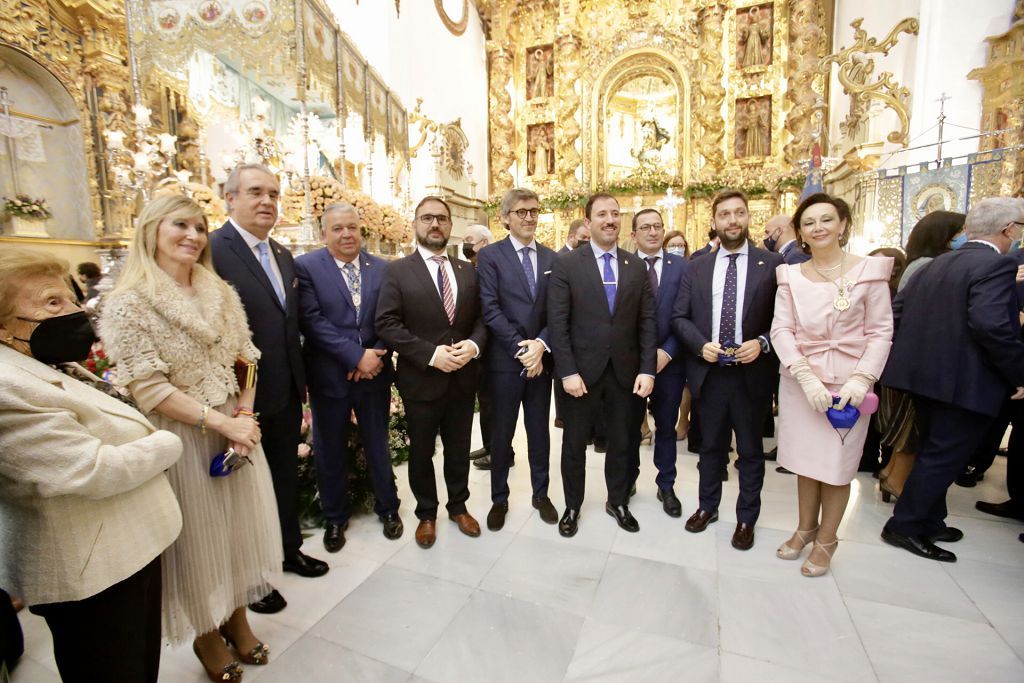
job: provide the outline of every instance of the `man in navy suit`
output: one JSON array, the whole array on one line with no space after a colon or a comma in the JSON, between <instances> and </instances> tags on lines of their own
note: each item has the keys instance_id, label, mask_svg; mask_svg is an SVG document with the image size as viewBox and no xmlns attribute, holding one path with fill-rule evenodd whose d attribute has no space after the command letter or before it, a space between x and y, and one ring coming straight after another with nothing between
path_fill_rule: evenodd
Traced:
<instances>
[{"instance_id":1,"label":"man in navy suit","mask_svg":"<svg viewBox=\"0 0 1024 683\"><path fill-rule=\"evenodd\" d=\"M547 421L550 409L551 380L547 325L547 285L555 255L554 251L536 242L535 235L539 213L539 198L532 190L518 188L506 192L501 204L501 219L510 233L508 237L484 248L478 253L477 272L479 278L482 314L491 339L483 360L493 409L491 449L491 483L492 507L487 517L487 527L495 532L503 527L508 509L509 488L507 482L512 453L511 445L521 405L526 427L534 507L544 522L555 525L558 515L548 496L550 439Z\"/></svg>"},{"instance_id":2,"label":"man in navy suit","mask_svg":"<svg viewBox=\"0 0 1024 683\"><path fill-rule=\"evenodd\" d=\"M604 467L607 490L606 512L626 531L637 532L640 526L628 509L631 435L639 428L639 402L650 394L655 380L657 338L653 298L644 263L635 256L617 248L622 219L616 198L601 192L590 197L585 208L591 243L556 258L548 286L548 325L556 372L568 394L561 460L566 510L559 522L559 533L567 538L576 534L584 493L587 442L595 416L604 413L608 444Z\"/></svg>"},{"instance_id":3,"label":"man in navy suit","mask_svg":"<svg viewBox=\"0 0 1024 683\"><path fill-rule=\"evenodd\" d=\"M436 438L440 434L444 451L444 477L448 493L447 512L462 533L474 537L480 536L480 526L467 509L470 441L473 421L474 400L479 384L481 354L485 347L486 331L480 312L479 290L475 270L471 264L448 258L445 251L452 229L451 211L447 203L438 197L426 197L415 207L413 223L418 249L407 257L388 263L378 299L376 329L381 340L398 354L396 382L405 406L410 438L409 483L417 502L416 516L420 520L415 535L418 546L430 549L436 540L436 517L439 504L433 460Z\"/></svg>"},{"instance_id":4,"label":"man in navy suit","mask_svg":"<svg viewBox=\"0 0 1024 683\"><path fill-rule=\"evenodd\" d=\"M309 577L321 576L329 570L328 564L301 553L302 538L298 518L298 468L297 454L306 389L298 325L298 296L293 257L290 252L268 236L278 217L279 186L275 177L266 167L253 164L236 167L228 177L224 189L229 215L229 220L209 237L215 271L238 291L246 312L254 343L260 349L254 410L259 414L263 446L272 476L284 548L283 570ZM259 613L279 612L286 604L280 594L275 590L250 607Z\"/></svg>"},{"instance_id":5,"label":"man in navy suit","mask_svg":"<svg viewBox=\"0 0 1024 683\"><path fill-rule=\"evenodd\" d=\"M712 227L709 231L707 244L701 248L695 251L691 254L690 259L692 260L714 251L718 248L719 244L718 236L714 227Z\"/></svg>"},{"instance_id":6,"label":"man in navy suit","mask_svg":"<svg viewBox=\"0 0 1024 683\"><path fill-rule=\"evenodd\" d=\"M1017 263L1005 255L1013 241L1020 238L1024 221L1024 199L994 198L981 201L968 213L964 227L968 240L961 248L942 254L917 272L892 303L896 330L893 347L880 383L914 395L921 442L916 462L881 536L884 541L926 558L955 563L955 554L937 546L934 542L955 542L964 536L960 530L945 525L947 490L966 464L1009 394L1014 401L1024 398L1024 353L1015 283Z\"/></svg>"},{"instance_id":7,"label":"man in navy suit","mask_svg":"<svg viewBox=\"0 0 1024 683\"><path fill-rule=\"evenodd\" d=\"M340 203L326 207L320 221L326 247L300 256L294 263L299 282L300 327L305 337L304 356L308 370L315 458L321 507L327 520L323 542L328 552L338 552L345 544L344 534L350 515L348 481L352 454L348 452L349 415L354 410L376 500L374 510L383 524L384 537L397 540L404 530L398 512L399 503L388 447L391 387L394 372L390 354L376 335L374 325L379 289L386 261L361 250L362 241L357 210L350 204Z\"/></svg>"},{"instance_id":8,"label":"man in navy suit","mask_svg":"<svg viewBox=\"0 0 1024 683\"><path fill-rule=\"evenodd\" d=\"M765 249L777 253L783 257L785 263L789 265L798 264L810 260L810 256L804 252L797 240L791 217L787 215L778 215L769 219L765 226L766 237L764 242Z\"/></svg>"},{"instance_id":9,"label":"man in navy suit","mask_svg":"<svg viewBox=\"0 0 1024 683\"><path fill-rule=\"evenodd\" d=\"M676 476L677 442L675 429L686 379L684 354L678 340L671 328L672 313L682 280L687 270L687 262L684 257L665 254L663 249L664 227L662 216L657 210L647 208L634 214L632 236L638 247L637 255L646 263L648 279L656 300L657 350L657 376L649 402L655 424L653 461L658 471L656 478L658 500L662 501L664 512L673 517L681 517L682 505L674 491ZM634 484L639 474L639 448L640 432L634 432L632 476Z\"/></svg>"},{"instance_id":10,"label":"man in navy suit","mask_svg":"<svg viewBox=\"0 0 1024 683\"><path fill-rule=\"evenodd\" d=\"M774 313L776 286L775 268L783 262L779 255L754 247L749 241L749 213L746 195L736 190L723 190L712 201L712 219L720 248L691 262L676 302L671 326L684 345L689 384L695 400L699 400L702 441L699 459L700 480L699 509L685 522L688 532L703 532L710 523L717 521L722 489L722 463L726 461L733 431L736 435L740 489L736 507L737 525L732 538L732 546L745 551L754 545L754 527L760 512L760 497L764 473L762 431L777 380L778 363L767 342Z\"/></svg>"}]
</instances>

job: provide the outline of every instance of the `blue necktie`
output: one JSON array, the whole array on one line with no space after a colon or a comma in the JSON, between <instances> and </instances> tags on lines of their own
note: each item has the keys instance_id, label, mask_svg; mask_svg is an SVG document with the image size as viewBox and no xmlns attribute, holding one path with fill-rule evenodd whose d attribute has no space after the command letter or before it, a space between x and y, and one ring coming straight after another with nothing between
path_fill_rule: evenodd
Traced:
<instances>
[{"instance_id":1,"label":"blue necktie","mask_svg":"<svg viewBox=\"0 0 1024 683\"><path fill-rule=\"evenodd\" d=\"M283 289L274 272L270 262L269 245L265 242L259 242L258 247L260 255L260 263L270 281L275 292L282 306L285 306L285 295Z\"/></svg>"},{"instance_id":2,"label":"blue necktie","mask_svg":"<svg viewBox=\"0 0 1024 683\"><path fill-rule=\"evenodd\" d=\"M723 345L728 344L734 347L736 334L737 294L738 281L737 261L739 254L728 254L729 262L725 279L720 320L720 326L719 343Z\"/></svg>"},{"instance_id":3,"label":"blue necktie","mask_svg":"<svg viewBox=\"0 0 1024 683\"><path fill-rule=\"evenodd\" d=\"M601 256L605 261L603 269L603 282L608 304L609 312L612 313L614 309L615 298L616 294L616 281L615 274L611 266L611 260L614 256L610 253L606 253Z\"/></svg>"},{"instance_id":4,"label":"blue necktie","mask_svg":"<svg viewBox=\"0 0 1024 683\"><path fill-rule=\"evenodd\" d=\"M536 280L532 262L530 256L532 249L531 247L523 247L521 251L523 269L531 296L534 300L536 296Z\"/></svg>"},{"instance_id":5,"label":"blue necktie","mask_svg":"<svg viewBox=\"0 0 1024 683\"><path fill-rule=\"evenodd\" d=\"M359 317L361 301L361 287L360 274L356 272L354 264L350 262L344 265L342 269L346 279L347 284L355 309L357 322L359 321Z\"/></svg>"}]
</instances>

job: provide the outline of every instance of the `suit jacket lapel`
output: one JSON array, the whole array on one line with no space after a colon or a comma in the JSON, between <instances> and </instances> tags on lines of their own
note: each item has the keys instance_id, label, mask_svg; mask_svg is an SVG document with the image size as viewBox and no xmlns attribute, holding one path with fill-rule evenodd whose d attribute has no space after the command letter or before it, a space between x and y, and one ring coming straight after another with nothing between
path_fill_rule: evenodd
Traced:
<instances>
[{"instance_id":1,"label":"suit jacket lapel","mask_svg":"<svg viewBox=\"0 0 1024 683\"><path fill-rule=\"evenodd\" d=\"M269 243L271 252L277 264L282 280L282 287L284 292L285 300L282 309L287 313L290 309L291 300L297 295L293 284L295 277L291 260L284 257L285 248L270 238ZM279 302L275 291L274 295L275 301Z\"/></svg>"},{"instance_id":2,"label":"suit jacket lapel","mask_svg":"<svg viewBox=\"0 0 1024 683\"><path fill-rule=\"evenodd\" d=\"M595 300L600 301L602 310L608 311L607 298L603 283L603 261L597 260L591 247L587 245L571 252L579 261L584 273L585 282L589 283L589 287ZM613 315L609 312L609 318Z\"/></svg>"},{"instance_id":3,"label":"suit jacket lapel","mask_svg":"<svg viewBox=\"0 0 1024 683\"><path fill-rule=\"evenodd\" d=\"M436 281L431 278L430 272L420 253L416 251L408 257L411 266L410 270L413 276L419 283L418 289L424 292L427 298L433 303L429 304L435 306L440 315L447 319L447 315L444 309L444 305L438 292ZM460 286L460 293L462 289Z\"/></svg>"},{"instance_id":4,"label":"suit jacket lapel","mask_svg":"<svg viewBox=\"0 0 1024 683\"><path fill-rule=\"evenodd\" d=\"M225 234L229 238L230 246L242 263L250 270L252 274L264 287L275 302L281 307L279 299L266 273L251 249L242 236L229 221L220 229L229 231Z\"/></svg>"},{"instance_id":5,"label":"suit jacket lapel","mask_svg":"<svg viewBox=\"0 0 1024 683\"><path fill-rule=\"evenodd\" d=\"M748 257L743 309L740 319L736 321L738 325L742 325L742 321L745 320L756 290L767 271L767 267L763 259L759 257L751 248L748 252Z\"/></svg>"},{"instance_id":6,"label":"suit jacket lapel","mask_svg":"<svg viewBox=\"0 0 1024 683\"><path fill-rule=\"evenodd\" d=\"M498 243L502 251L507 259L513 267L513 271L518 273L517 278L527 296L532 297L526 277L524 269L518 253L510 238L507 238ZM536 281L536 272L535 274L535 283Z\"/></svg>"},{"instance_id":7,"label":"suit jacket lapel","mask_svg":"<svg viewBox=\"0 0 1024 683\"><path fill-rule=\"evenodd\" d=\"M336 285L343 299L355 312L355 308L347 282L344 274L338 266L330 252L326 248L321 251L321 266L326 277Z\"/></svg>"},{"instance_id":8,"label":"suit jacket lapel","mask_svg":"<svg viewBox=\"0 0 1024 683\"><path fill-rule=\"evenodd\" d=\"M545 273L549 272L552 268L555 253L547 250L538 249L537 254L537 270L536 274L537 288L537 299L546 295L546 286L547 280Z\"/></svg>"},{"instance_id":9,"label":"suit jacket lapel","mask_svg":"<svg viewBox=\"0 0 1024 683\"><path fill-rule=\"evenodd\" d=\"M467 299L470 295L469 288L470 290L469 280L472 276L472 264L456 259L449 259L453 269L458 287L456 298L455 317L462 311Z\"/></svg>"}]
</instances>

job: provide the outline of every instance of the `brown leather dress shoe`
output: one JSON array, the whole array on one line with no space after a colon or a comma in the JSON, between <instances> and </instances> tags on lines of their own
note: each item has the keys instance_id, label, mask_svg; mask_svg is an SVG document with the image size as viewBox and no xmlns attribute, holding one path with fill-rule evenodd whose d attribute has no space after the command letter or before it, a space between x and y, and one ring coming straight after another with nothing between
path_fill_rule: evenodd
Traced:
<instances>
[{"instance_id":1,"label":"brown leather dress shoe","mask_svg":"<svg viewBox=\"0 0 1024 683\"><path fill-rule=\"evenodd\" d=\"M422 548L427 549L433 546L436 540L436 521L432 519L422 519L418 525L415 534L416 543Z\"/></svg>"},{"instance_id":2,"label":"brown leather dress shoe","mask_svg":"<svg viewBox=\"0 0 1024 683\"><path fill-rule=\"evenodd\" d=\"M733 547L739 550L749 550L754 545L754 525L740 522L736 526L731 543Z\"/></svg>"},{"instance_id":3,"label":"brown leather dress shoe","mask_svg":"<svg viewBox=\"0 0 1024 683\"><path fill-rule=\"evenodd\" d=\"M695 533L703 532L709 524L718 520L719 516L717 511L711 512L699 509L685 522L685 529L690 532Z\"/></svg>"},{"instance_id":4,"label":"brown leather dress shoe","mask_svg":"<svg viewBox=\"0 0 1024 683\"><path fill-rule=\"evenodd\" d=\"M468 512L450 516L451 520L456 523L461 532L468 536L475 537L480 536L481 531L479 523Z\"/></svg>"}]
</instances>

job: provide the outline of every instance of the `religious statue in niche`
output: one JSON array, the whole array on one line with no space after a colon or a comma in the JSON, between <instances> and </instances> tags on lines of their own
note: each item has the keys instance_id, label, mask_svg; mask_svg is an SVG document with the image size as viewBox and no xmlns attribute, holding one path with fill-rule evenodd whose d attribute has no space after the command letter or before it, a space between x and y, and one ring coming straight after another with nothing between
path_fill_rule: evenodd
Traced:
<instances>
[{"instance_id":1,"label":"religious statue in niche","mask_svg":"<svg viewBox=\"0 0 1024 683\"><path fill-rule=\"evenodd\" d=\"M772 5L755 6L737 12L737 62L741 68L762 67L771 64L772 58Z\"/></svg>"},{"instance_id":2,"label":"religious statue in niche","mask_svg":"<svg viewBox=\"0 0 1024 683\"><path fill-rule=\"evenodd\" d=\"M947 211L956 210L957 202L956 194L947 184L935 183L924 187L914 199L914 205L915 217L919 220L928 214L938 211Z\"/></svg>"},{"instance_id":3,"label":"religious statue in niche","mask_svg":"<svg viewBox=\"0 0 1024 683\"><path fill-rule=\"evenodd\" d=\"M771 155L771 97L740 99L736 101L736 158L766 157Z\"/></svg>"},{"instance_id":4,"label":"religious statue in niche","mask_svg":"<svg viewBox=\"0 0 1024 683\"><path fill-rule=\"evenodd\" d=\"M553 96L553 50L551 45L530 48L527 52L527 99L545 98Z\"/></svg>"},{"instance_id":5,"label":"religious statue in niche","mask_svg":"<svg viewBox=\"0 0 1024 683\"><path fill-rule=\"evenodd\" d=\"M555 159L553 146L554 140L554 123L547 123L528 126L527 131L528 148L527 155L527 175L536 179L546 178L555 172Z\"/></svg>"},{"instance_id":6,"label":"religious statue in niche","mask_svg":"<svg viewBox=\"0 0 1024 683\"><path fill-rule=\"evenodd\" d=\"M652 118L641 122L642 135L640 147L631 149L631 154L637 161L641 169L646 168L653 169L658 167L662 159L661 150L664 145L670 141L671 137L667 131L659 125L656 119Z\"/></svg>"}]
</instances>

